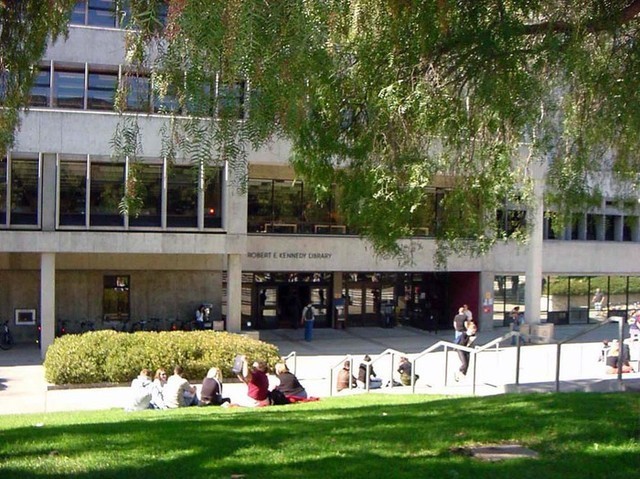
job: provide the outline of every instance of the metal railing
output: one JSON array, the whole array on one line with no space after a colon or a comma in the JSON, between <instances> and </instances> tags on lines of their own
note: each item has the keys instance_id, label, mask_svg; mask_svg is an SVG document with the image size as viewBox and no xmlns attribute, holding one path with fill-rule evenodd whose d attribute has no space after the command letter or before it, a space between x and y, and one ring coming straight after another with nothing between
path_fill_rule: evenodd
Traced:
<instances>
[{"instance_id":1,"label":"metal railing","mask_svg":"<svg viewBox=\"0 0 640 479\"><path fill-rule=\"evenodd\" d=\"M416 367L420 361L432 353L442 349L444 353L444 369L443 386L447 386L449 378L449 351L461 351L469 354L469 366L471 370L472 395L476 395L478 383L478 355L487 352L500 352L501 344L516 337L516 352L514 376L514 385L520 385L521 353L522 346L533 339L544 339L541 337L516 331L511 331L480 346L465 346L444 340L439 341L414 356L411 362L411 392L416 393ZM561 350L563 345L616 321L620 325L619 330L620 344L622 344L624 323L624 318L610 317L598 324L587 328L557 343L555 380L556 384L556 391L560 391L560 376ZM390 361L390 369L389 386L393 387L394 383L393 374L396 370L396 356L409 356L409 354L391 348L387 348L370 362L363 362L367 367L365 389L368 393L370 389L370 376L371 370L375 364L386 361ZM354 375L354 355L347 354L334 364L330 366L329 377L329 395L332 396L336 387L335 381L336 377L335 371L342 368L345 362L349 361L350 373L349 390L354 389L351 379ZM296 351L283 358L286 361L293 358L294 362L294 375L296 368ZM621 368L618 368L618 380L622 381ZM425 385L430 388L434 387L434 383ZM495 384L483 383L496 388Z\"/></svg>"},{"instance_id":2,"label":"metal railing","mask_svg":"<svg viewBox=\"0 0 640 479\"><path fill-rule=\"evenodd\" d=\"M556 392L560 392L560 375L561 353L561 349L563 345L580 337L603 327L613 322L619 322L619 343L621 344L618 361L618 381L622 383L622 362L623 346L622 348L624 331L624 318L620 317L609 317L600 323L579 332L557 343L556 360L555 388Z\"/></svg>"},{"instance_id":3,"label":"metal railing","mask_svg":"<svg viewBox=\"0 0 640 479\"><path fill-rule=\"evenodd\" d=\"M295 376L297 373L297 351L293 351L286 356L282 357L282 360L285 364L292 372ZM289 367L289 364L286 362L293 357L293 367Z\"/></svg>"}]
</instances>

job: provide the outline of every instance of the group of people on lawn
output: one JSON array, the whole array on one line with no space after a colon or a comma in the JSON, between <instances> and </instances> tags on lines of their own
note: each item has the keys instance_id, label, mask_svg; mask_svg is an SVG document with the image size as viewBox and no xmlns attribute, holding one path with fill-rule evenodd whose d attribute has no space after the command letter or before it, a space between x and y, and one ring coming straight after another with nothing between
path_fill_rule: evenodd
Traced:
<instances>
[{"instance_id":1,"label":"group of people on lawn","mask_svg":"<svg viewBox=\"0 0 640 479\"><path fill-rule=\"evenodd\" d=\"M255 407L309 400L306 390L283 362L276 364L275 371L278 384L271 391L269 388L268 367L265 361L255 361L250 368L245 359L243 359L243 367L236 377L247 385L247 393L234 402L228 397L223 396L222 374L219 368L211 367L202 382L199 396L196 386L192 385L183 375L183 368L179 365L174 367L173 374L169 377L164 369L158 369L152 380L149 369L142 369L139 375L131 383L129 404L124 408L129 411L149 409L171 409L192 406L234 406Z\"/></svg>"}]
</instances>

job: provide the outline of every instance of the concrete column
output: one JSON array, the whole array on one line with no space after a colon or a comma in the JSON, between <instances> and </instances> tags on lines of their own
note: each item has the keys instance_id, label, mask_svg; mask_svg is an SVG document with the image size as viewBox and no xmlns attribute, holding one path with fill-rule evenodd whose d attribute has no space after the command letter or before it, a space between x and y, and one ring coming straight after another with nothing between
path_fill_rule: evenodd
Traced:
<instances>
[{"instance_id":1,"label":"concrete column","mask_svg":"<svg viewBox=\"0 0 640 479\"><path fill-rule=\"evenodd\" d=\"M543 201L544 183L541 165L534 165L532 176L534 183L534 203L527 212L527 219L530 223L531 227L531 235L528 248L525 277L526 279L525 296L525 322L531 324L540 324L540 305L541 297L543 242L544 226L544 205Z\"/></svg>"},{"instance_id":2,"label":"concrete column","mask_svg":"<svg viewBox=\"0 0 640 479\"><path fill-rule=\"evenodd\" d=\"M55 334L55 266L56 257L54 253L44 253L41 255L40 276L40 313L41 335L41 352L43 359L49 345L53 342Z\"/></svg>"},{"instance_id":3,"label":"concrete column","mask_svg":"<svg viewBox=\"0 0 640 479\"><path fill-rule=\"evenodd\" d=\"M490 331L493 327L494 303L493 285L494 281L494 272L489 272L485 271L480 273L479 292L480 303L478 306L478 313L477 318L479 330L484 331Z\"/></svg>"},{"instance_id":4,"label":"concrete column","mask_svg":"<svg viewBox=\"0 0 640 479\"><path fill-rule=\"evenodd\" d=\"M41 206L42 204L41 222L43 231L54 231L56 227L56 166L56 154L42 154L42 199Z\"/></svg>"},{"instance_id":5,"label":"concrete column","mask_svg":"<svg viewBox=\"0 0 640 479\"><path fill-rule=\"evenodd\" d=\"M242 263L240 254L227 254L227 309L226 326L228 331L233 332L240 332L242 324L241 320L242 300Z\"/></svg>"},{"instance_id":6,"label":"concrete column","mask_svg":"<svg viewBox=\"0 0 640 479\"><path fill-rule=\"evenodd\" d=\"M333 272L332 278L333 280L333 299L337 299L342 297L343 281L343 272ZM337 319L335 315L335 311L332 310L332 327L338 327ZM333 300L330 305L333 310Z\"/></svg>"}]
</instances>

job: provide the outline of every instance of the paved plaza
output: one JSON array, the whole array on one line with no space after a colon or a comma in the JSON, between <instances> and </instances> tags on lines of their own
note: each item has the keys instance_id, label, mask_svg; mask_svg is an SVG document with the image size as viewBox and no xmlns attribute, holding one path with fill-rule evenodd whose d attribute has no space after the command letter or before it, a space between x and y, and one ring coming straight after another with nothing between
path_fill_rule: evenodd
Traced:
<instances>
[{"instance_id":1,"label":"paved plaza","mask_svg":"<svg viewBox=\"0 0 640 479\"><path fill-rule=\"evenodd\" d=\"M397 378L395 371L400 354L416 360L415 367L420 377L415 387L415 393L458 395L486 395L517 391L554 391L558 383L561 391L579 390L596 391L640 389L640 373L625 374L621 384L615 375L606 375L603 363L598 361L602 340L615 338L618 334L618 324L608 324L561 346L560 382L556 383L557 342L572 337L589 326L585 325L556 326L553 344L525 345L520 350L520 368L516 372L517 350L508 340L478 353L466 377L457 383L454 378L459 362L455 351L444 352L442 347L422 356L423 351L441 341L452 341L453 331L428 332L409 327L384 328L317 329L311 342L303 341L303 330L273 330L260 332L260 339L276 345L307 390L312 396L325 397L337 394L332 387L341 364L351 357L357 366L365 353L372 357L376 372L385 384L392 377ZM8 351L0 351L0 414L37 413L76 410L92 410L122 408L128 400L128 387L78 388L58 388L46 383L38 347L22 345ZM480 347L509 332L505 327L479 333L475 345ZM246 385L225 381L223 392L233 400L245 394ZM397 394L412 393L412 387L394 387L370 391ZM640 344L633 344L632 359L637 361L640 350ZM356 389L338 394L361 394L367 391ZM188 378L197 384L202 378Z\"/></svg>"}]
</instances>

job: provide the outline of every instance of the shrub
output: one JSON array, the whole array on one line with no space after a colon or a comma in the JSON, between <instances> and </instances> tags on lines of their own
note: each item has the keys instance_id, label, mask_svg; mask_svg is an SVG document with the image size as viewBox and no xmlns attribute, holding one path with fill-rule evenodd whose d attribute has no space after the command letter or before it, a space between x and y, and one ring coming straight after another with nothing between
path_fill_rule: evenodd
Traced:
<instances>
[{"instance_id":1,"label":"shrub","mask_svg":"<svg viewBox=\"0 0 640 479\"><path fill-rule=\"evenodd\" d=\"M132 334L106 330L85 333L81 335L68 335L57 338L48 349L44 363L46 380L53 384L83 384L107 382L114 383L121 383L130 381L138 375L141 369L146 368L153 371L158 368L164 368L170 371L177 363L183 367L185 376L192 380L198 380L204 377L211 366L219 367L225 377L232 377L231 368L236 354L245 354L249 362L259 359L265 360L272 367L279 359L278 349L273 345L238 334L223 332L204 331L182 332L137 332Z\"/></svg>"}]
</instances>

